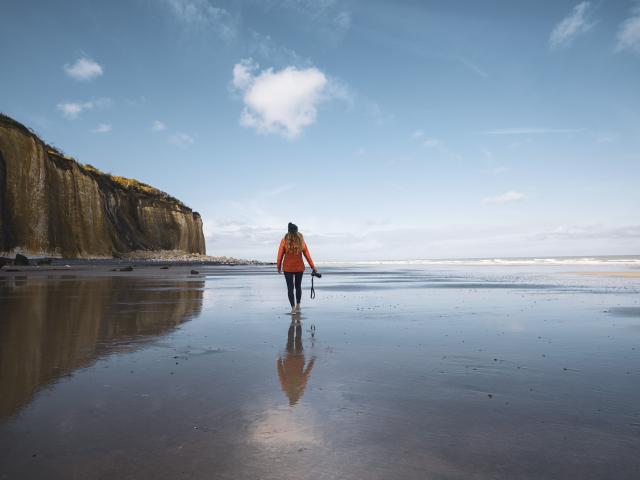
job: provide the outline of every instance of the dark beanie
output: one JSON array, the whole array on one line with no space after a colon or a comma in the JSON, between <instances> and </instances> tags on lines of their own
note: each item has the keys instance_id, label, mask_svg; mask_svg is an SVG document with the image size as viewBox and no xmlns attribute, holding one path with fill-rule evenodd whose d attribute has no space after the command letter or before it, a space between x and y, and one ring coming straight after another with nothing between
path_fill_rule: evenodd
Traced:
<instances>
[{"instance_id":1,"label":"dark beanie","mask_svg":"<svg viewBox=\"0 0 640 480\"><path fill-rule=\"evenodd\" d=\"M289 224L288 222L288 232L291 233L295 233L299 230L298 229L297 225L294 224L290 222Z\"/></svg>"}]
</instances>

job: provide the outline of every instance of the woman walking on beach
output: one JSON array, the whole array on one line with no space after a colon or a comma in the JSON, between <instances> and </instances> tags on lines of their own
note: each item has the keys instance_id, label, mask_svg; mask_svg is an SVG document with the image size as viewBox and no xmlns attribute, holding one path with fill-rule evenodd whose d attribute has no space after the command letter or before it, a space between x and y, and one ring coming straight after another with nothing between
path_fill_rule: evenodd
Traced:
<instances>
[{"instance_id":1,"label":"woman walking on beach","mask_svg":"<svg viewBox=\"0 0 640 480\"><path fill-rule=\"evenodd\" d=\"M298 232L298 227L292 223L288 223L288 232L281 241L279 246L277 258L277 267L278 273L284 272L288 293L288 297L292 308L291 313L294 314L300 312L300 305L302 293L301 284L305 266L302 258L303 254L311 268L315 273L316 269L312 260L302 234ZM294 284L295 286L295 303L294 300Z\"/></svg>"}]
</instances>

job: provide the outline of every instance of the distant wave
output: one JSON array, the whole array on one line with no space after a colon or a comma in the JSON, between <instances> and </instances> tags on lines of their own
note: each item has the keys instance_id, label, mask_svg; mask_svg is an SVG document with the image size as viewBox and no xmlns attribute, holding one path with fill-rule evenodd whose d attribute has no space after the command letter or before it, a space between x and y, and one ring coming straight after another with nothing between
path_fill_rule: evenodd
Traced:
<instances>
[{"instance_id":1,"label":"distant wave","mask_svg":"<svg viewBox=\"0 0 640 480\"><path fill-rule=\"evenodd\" d=\"M409 260L385 260L321 262L326 265L428 265L495 266L503 265L506 266L512 265L517 266L537 265L546 266L579 265L592 266L603 265L616 266L640 266L640 256L603 256L581 257L563 257L526 257L504 258L480 258L458 259L431 259Z\"/></svg>"}]
</instances>

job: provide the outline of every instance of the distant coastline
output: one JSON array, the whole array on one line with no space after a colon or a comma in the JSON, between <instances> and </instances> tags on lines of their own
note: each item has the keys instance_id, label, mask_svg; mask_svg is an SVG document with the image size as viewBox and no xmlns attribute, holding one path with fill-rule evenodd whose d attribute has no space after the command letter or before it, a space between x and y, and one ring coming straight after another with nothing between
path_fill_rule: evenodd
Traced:
<instances>
[{"instance_id":1,"label":"distant coastline","mask_svg":"<svg viewBox=\"0 0 640 480\"><path fill-rule=\"evenodd\" d=\"M536 265L545 266L581 265L585 266L610 265L623 265L640 267L640 254L636 255L612 255L590 256L551 256L529 257L504 257L482 258L455 258L400 260L373 260L351 261L334 261L316 262L321 265L411 265L486 266L532 266Z\"/></svg>"}]
</instances>

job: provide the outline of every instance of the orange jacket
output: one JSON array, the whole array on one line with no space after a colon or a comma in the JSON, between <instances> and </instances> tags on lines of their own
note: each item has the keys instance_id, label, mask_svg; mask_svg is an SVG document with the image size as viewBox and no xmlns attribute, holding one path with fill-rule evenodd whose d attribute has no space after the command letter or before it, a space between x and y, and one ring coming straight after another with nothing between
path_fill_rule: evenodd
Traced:
<instances>
[{"instance_id":1,"label":"orange jacket","mask_svg":"<svg viewBox=\"0 0 640 480\"><path fill-rule=\"evenodd\" d=\"M278 270L283 270L286 272L302 272L306 269L302 257L303 253L311 269L315 270L315 266L307 248L306 243L303 242L302 252L295 253L287 252L286 243L285 239L283 238L280 243L277 258L277 264Z\"/></svg>"}]
</instances>

